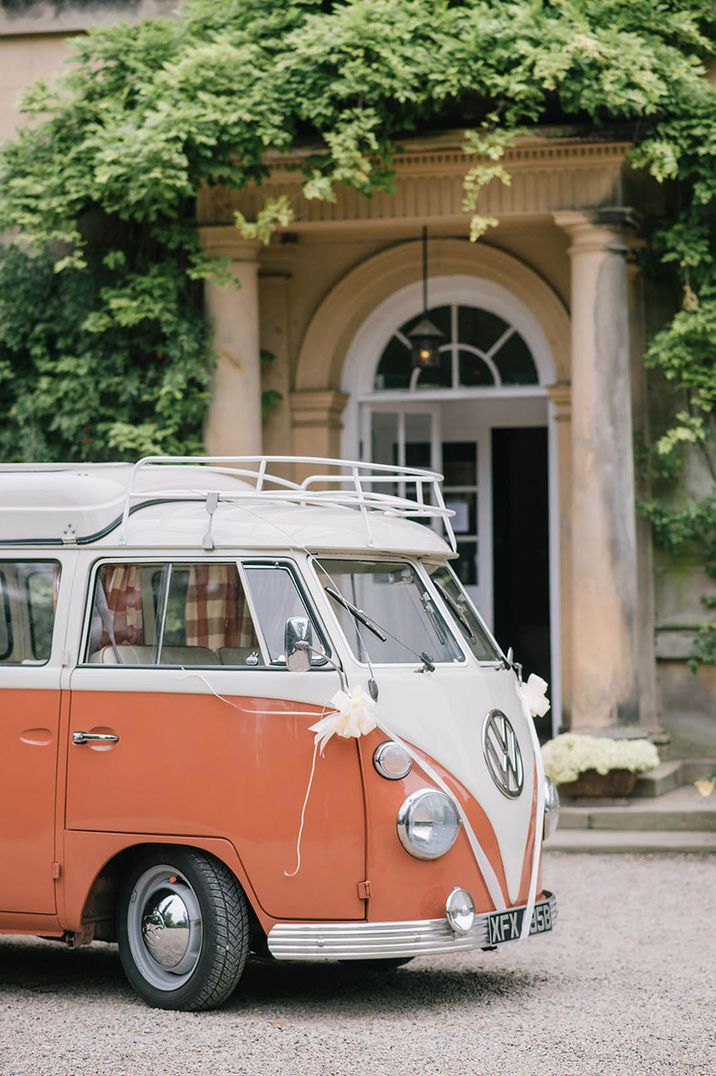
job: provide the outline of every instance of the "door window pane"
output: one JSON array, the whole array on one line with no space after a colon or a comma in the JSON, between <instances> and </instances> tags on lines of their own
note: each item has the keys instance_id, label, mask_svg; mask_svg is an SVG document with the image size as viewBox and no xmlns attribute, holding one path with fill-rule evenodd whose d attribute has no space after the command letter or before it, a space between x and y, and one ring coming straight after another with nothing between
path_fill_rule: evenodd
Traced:
<instances>
[{"instance_id":1,"label":"door window pane","mask_svg":"<svg viewBox=\"0 0 716 1076\"><path fill-rule=\"evenodd\" d=\"M305 602L298 589L292 570L286 565L245 565L246 575L259 624L267 647L271 664L285 665L284 637L287 620L295 617L308 618L312 621L313 645L321 654L311 655L312 664L324 664L323 654L329 652L314 620L310 615Z\"/></svg>"},{"instance_id":2,"label":"door window pane","mask_svg":"<svg viewBox=\"0 0 716 1076\"><path fill-rule=\"evenodd\" d=\"M43 665L50 660L61 567L56 561L8 562L0 564L0 663L13 665L22 664Z\"/></svg>"},{"instance_id":3,"label":"door window pane","mask_svg":"<svg viewBox=\"0 0 716 1076\"><path fill-rule=\"evenodd\" d=\"M140 666L227 666L254 667L263 664L262 654L236 563L205 562L200 564L127 564L103 565L97 573L86 659L90 664Z\"/></svg>"}]
</instances>

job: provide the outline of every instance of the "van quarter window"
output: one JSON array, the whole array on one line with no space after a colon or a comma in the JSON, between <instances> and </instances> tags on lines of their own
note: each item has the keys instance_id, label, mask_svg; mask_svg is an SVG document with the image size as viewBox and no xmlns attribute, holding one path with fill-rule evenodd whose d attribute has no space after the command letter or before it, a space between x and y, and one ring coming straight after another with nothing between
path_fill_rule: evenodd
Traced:
<instances>
[{"instance_id":1,"label":"van quarter window","mask_svg":"<svg viewBox=\"0 0 716 1076\"><path fill-rule=\"evenodd\" d=\"M281 641L286 617L309 614L289 570L278 565L253 566L246 570L253 600L253 611L237 563L204 562L200 563L102 564L96 575L90 628L85 660L89 664L174 667L187 665L209 667L256 668L283 664L282 644L278 648L278 621L283 617L280 629ZM254 621L255 611L259 617L258 629Z\"/></svg>"},{"instance_id":2,"label":"van quarter window","mask_svg":"<svg viewBox=\"0 0 716 1076\"><path fill-rule=\"evenodd\" d=\"M428 565L427 569L432 581L454 618L463 637L477 659L482 662L497 663L501 661L501 657L485 626L481 621L456 575L448 565Z\"/></svg>"},{"instance_id":3,"label":"van quarter window","mask_svg":"<svg viewBox=\"0 0 716 1076\"><path fill-rule=\"evenodd\" d=\"M54 561L0 562L0 664L42 665L47 663L50 657L60 576L60 564Z\"/></svg>"}]
</instances>

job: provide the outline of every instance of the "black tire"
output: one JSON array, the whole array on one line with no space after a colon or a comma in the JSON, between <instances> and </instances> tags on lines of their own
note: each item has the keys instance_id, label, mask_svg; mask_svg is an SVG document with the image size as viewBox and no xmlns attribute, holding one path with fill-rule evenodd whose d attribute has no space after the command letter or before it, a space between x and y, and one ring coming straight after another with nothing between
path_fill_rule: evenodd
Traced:
<instances>
[{"instance_id":1,"label":"black tire","mask_svg":"<svg viewBox=\"0 0 716 1076\"><path fill-rule=\"evenodd\" d=\"M399 958L394 958L355 960L341 960L340 963L354 970L366 970L374 972L389 971L397 969L411 962L415 957L409 957Z\"/></svg>"},{"instance_id":2,"label":"black tire","mask_svg":"<svg viewBox=\"0 0 716 1076\"><path fill-rule=\"evenodd\" d=\"M241 886L225 865L210 855L177 847L158 847L137 861L121 886L118 903L117 934L121 962L129 982L142 999L153 1007L172 1010L197 1011L215 1008L225 1001L235 988L243 971L249 949L249 921L247 901Z\"/></svg>"}]
</instances>

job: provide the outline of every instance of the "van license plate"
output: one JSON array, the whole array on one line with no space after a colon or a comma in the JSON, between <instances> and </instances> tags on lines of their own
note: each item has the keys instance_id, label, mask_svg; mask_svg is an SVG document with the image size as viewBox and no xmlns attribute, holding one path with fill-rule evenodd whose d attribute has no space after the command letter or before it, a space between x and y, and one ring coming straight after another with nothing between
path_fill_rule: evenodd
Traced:
<instances>
[{"instance_id":1,"label":"van license plate","mask_svg":"<svg viewBox=\"0 0 716 1076\"><path fill-rule=\"evenodd\" d=\"M524 908L517 908L506 912L489 914L487 922L488 928L488 945L495 945L519 939L525 910ZM535 904L529 934L532 935L550 931L552 927L551 909L548 900Z\"/></svg>"}]
</instances>

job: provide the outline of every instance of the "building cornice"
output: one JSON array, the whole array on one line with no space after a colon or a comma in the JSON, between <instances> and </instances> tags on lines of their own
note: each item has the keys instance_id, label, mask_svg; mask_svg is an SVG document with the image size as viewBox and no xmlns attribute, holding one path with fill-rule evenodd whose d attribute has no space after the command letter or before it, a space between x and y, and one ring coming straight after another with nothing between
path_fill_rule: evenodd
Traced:
<instances>
[{"instance_id":1,"label":"building cornice","mask_svg":"<svg viewBox=\"0 0 716 1076\"><path fill-rule=\"evenodd\" d=\"M267 198L287 197L296 217L286 231L321 231L338 226L383 229L396 222L448 221L466 231L470 214L465 211L463 181L467 171L479 158L464 153L454 132L408 143L395 159L395 189L393 193L377 192L369 197L347 187L337 188L335 202L304 199L301 190L302 177L298 169L304 153L266 155L270 173L259 186L252 184L238 191L208 186L199 193L197 211L200 224L219 224L233 221L236 210L253 220ZM559 135L541 133L520 138L506 154L504 164L512 179L509 186L494 181L481 193L479 212L499 219L541 217L565 210L624 204L626 162L630 141L598 141L573 134Z\"/></svg>"}]
</instances>

